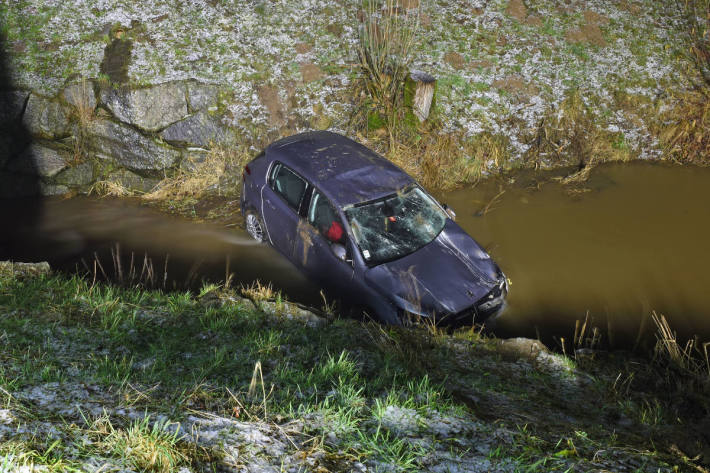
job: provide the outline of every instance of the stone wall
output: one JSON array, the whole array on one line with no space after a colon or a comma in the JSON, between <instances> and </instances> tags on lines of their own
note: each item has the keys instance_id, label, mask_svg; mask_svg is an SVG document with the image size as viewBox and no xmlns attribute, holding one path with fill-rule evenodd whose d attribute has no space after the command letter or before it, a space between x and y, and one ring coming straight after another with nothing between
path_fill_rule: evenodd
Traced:
<instances>
[{"instance_id":1,"label":"stone wall","mask_svg":"<svg viewBox=\"0 0 710 473\"><path fill-rule=\"evenodd\" d=\"M174 81L141 88L118 86L87 80L66 85L56 95L49 97L30 91L15 90L0 92L0 123L9 138L20 129L29 136L24 141L3 139L12 145L0 142L0 194L5 197L27 196L32 194L57 195L72 193L86 193L96 181L110 180L134 191L147 192L162 178L173 174L187 160L208 152L212 146L234 144L237 139L236 130L224 125L219 86L194 80Z\"/></svg>"}]
</instances>

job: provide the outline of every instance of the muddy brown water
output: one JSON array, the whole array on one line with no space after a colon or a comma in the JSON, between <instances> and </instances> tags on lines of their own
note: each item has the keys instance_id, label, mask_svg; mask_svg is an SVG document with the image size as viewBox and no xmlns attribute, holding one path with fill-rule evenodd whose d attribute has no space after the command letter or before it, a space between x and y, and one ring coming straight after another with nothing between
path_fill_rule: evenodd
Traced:
<instances>
[{"instance_id":1,"label":"muddy brown water","mask_svg":"<svg viewBox=\"0 0 710 473\"><path fill-rule=\"evenodd\" d=\"M519 174L513 179L490 179L473 187L436 196L456 210L458 223L488 249L512 282L507 308L496 326L497 335L572 339L576 320L583 320L588 313L591 325L597 326L606 344L625 347L633 344L641 326L650 331L650 311L664 313L681 337L696 335L710 341L710 250L710 169L636 163L598 167L580 192L549 180L549 175ZM47 260L56 267L69 270L91 266L96 253L108 274L115 273L111 252L118 242L125 274L132 254L138 267L146 254L151 258L160 285L168 255L166 288L197 287L202 279L221 281L228 270L234 274L236 284L258 280L270 282L291 300L321 306L320 291L271 248L254 244L239 226L209 225L172 217L126 200L76 198L65 200L49 199L37 206L19 202L2 206L3 237L0 241L0 258L30 261Z\"/></svg>"},{"instance_id":2,"label":"muddy brown water","mask_svg":"<svg viewBox=\"0 0 710 473\"><path fill-rule=\"evenodd\" d=\"M519 176L512 185L494 181L484 182L472 189L458 191L439 197L457 211L457 221L491 253L512 282L508 306L498 325L500 333L535 336L537 331L573 339L575 320L583 321L588 313L606 340L617 346L633 343L640 329L650 330L652 310L665 315L682 337L697 335L710 341L710 169L641 163L604 166L596 169L581 189L566 187L556 182L548 182L539 186L539 176Z\"/></svg>"}]
</instances>

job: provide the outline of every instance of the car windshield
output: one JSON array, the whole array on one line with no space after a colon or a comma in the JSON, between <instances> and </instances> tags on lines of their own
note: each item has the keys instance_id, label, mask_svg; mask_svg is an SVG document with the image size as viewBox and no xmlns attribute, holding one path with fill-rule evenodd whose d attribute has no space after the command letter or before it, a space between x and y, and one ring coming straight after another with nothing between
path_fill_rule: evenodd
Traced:
<instances>
[{"instance_id":1,"label":"car windshield","mask_svg":"<svg viewBox=\"0 0 710 473\"><path fill-rule=\"evenodd\" d=\"M345 209L346 216L352 229L353 235L367 264L376 264L400 258L417 250L433 240L444 227L447 216L441 209L436 202L416 185L405 190L378 200L358 205Z\"/></svg>"}]
</instances>

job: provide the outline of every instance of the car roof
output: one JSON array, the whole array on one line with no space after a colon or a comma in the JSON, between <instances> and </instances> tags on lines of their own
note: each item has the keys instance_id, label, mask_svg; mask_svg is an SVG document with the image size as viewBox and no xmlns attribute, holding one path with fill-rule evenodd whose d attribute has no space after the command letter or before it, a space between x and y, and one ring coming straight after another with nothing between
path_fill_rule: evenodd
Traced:
<instances>
[{"instance_id":1,"label":"car roof","mask_svg":"<svg viewBox=\"0 0 710 473\"><path fill-rule=\"evenodd\" d=\"M342 207L379 198L393 193L415 182L411 177L392 163L366 147L342 135L326 131L311 131L287 137L270 144L266 149L266 158L277 160L290 167L318 188L337 205Z\"/></svg>"}]
</instances>

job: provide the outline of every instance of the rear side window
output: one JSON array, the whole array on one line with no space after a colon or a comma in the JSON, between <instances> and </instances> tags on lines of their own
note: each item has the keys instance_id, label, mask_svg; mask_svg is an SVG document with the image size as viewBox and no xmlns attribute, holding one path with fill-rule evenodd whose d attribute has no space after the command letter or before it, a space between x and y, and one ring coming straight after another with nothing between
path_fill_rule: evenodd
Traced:
<instances>
[{"instance_id":1,"label":"rear side window","mask_svg":"<svg viewBox=\"0 0 710 473\"><path fill-rule=\"evenodd\" d=\"M289 206L298 212L301 201L305 193L306 187L306 182L291 170L281 164L276 164L271 176L271 186L274 191L285 199Z\"/></svg>"},{"instance_id":2,"label":"rear side window","mask_svg":"<svg viewBox=\"0 0 710 473\"><path fill-rule=\"evenodd\" d=\"M312 196L308 213L308 221L322 234L330 241L340 243L344 242L344 228L337 213L332 205L327 198L317 191L314 191Z\"/></svg>"}]
</instances>

